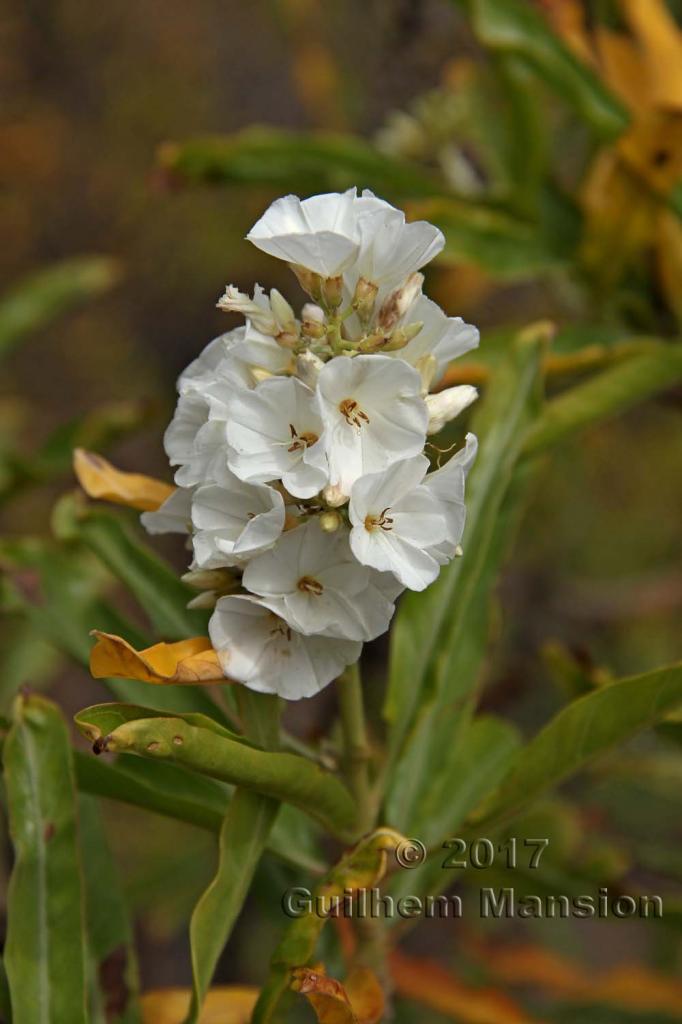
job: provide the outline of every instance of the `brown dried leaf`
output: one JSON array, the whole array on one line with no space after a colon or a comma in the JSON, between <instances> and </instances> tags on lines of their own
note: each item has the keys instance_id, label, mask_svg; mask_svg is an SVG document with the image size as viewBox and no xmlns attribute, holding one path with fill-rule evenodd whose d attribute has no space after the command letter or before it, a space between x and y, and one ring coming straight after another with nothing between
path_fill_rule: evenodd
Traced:
<instances>
[{"instance_id":1,"label":"brown dried leaf","mask_svg":"<svg viewBox=\"0 0 682 1024\"><path fill-rule=\"evenodd\" d=\"M143 511L156 511L161 505L174 491L174 487L162 481L140 474L123 472L117 469L101 456L95 453L77 447L73 454L73 468L80 485L89 497L127 506Z\"/></svg>"},{"instance_id":2,"label":"brown dried leaf","mask_svg":"<svg viewBox=\"0 0 682 1024\"><path fill-rule=\"evenodd\" d=\"M248 1024L258 995L258 989L249 987L228 986L212 988L207 995L197 1024ZM144 1024L182 1024L186 1017L191 999L191 989L169 988L147 992L141 998L142 1020Z\"/></svg>"},{"instance_id":3,"label":"brown dried leaf","mask_svg":"<svg viewBox=\"0 0 682 1024\"><path fill-rule=\"evenodd\" d=\"M154 684L181 684L186 685L230 682L222 672L218 658L207 637L197 637L174 643L160 643L138 652L121 637L98 631L92 631L97 641L90 654L90 671L94 678L117 678L134 679Z\"/></svg>"},{"instance_id":4,"label":"brown dried leaf","mask_svg":"<svg viewBox=\"0 0 682 1024\"><path fill-rule=\"evenodd\" d=\"M323 965L310 968L306 967L296 968L292 973L291 988L305 996L314 1009L320 1024L375 1024L382 1019L384 1008L384 995L377 978L369 968L357 967L349 975L344 984L335 979L327 977Z\"/></svg>"}]
</instances>

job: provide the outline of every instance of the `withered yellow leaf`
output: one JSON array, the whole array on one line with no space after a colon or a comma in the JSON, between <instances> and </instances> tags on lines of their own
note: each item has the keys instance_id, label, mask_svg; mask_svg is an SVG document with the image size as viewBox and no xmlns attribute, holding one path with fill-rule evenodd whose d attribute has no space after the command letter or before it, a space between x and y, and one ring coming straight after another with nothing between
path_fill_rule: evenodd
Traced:
<instances>
[{"instance_id":1,"label":"withered yellow leaf","mask_svg":"<svg viewBox=\"0 0 682 1024\"><path fill-rule=\"evenodd\" d=\"M80 485L89 497L127 506L143 511L156 511L175 489L172 485L141 474L123 472L117 469L101 456L95 453L77 447L73 454L73 468Z\"/></svg>"},{"instance_id":2,"label":"withered yellow leaf","mask_svg":"<svg viewBox=\"0 0 682 1024\"><path fill-rule=\"evenodd\" d=\"M447 1016L455 1018L461 1024L536 1024L536 1018L531 1017L513 1000L505 992L490 988L481 988L463 984L441 965L432 961L414 958L395 951L391 956L391 972L397 993Z\"/></svg>"},{"instance_id":3,"label":"withered yellow leaf","mask_svg":"<svg viewBox=\"0 0 682 1024\"><path fill-rule=\"evenodd\" d=\"M258 995L258 989L249 987L228 986L213 988L208 992L197 1024L248 1024ZM142 1020L144 1024L183 1024L190 1005L191 993L190 989L169 988L146 992L141 998Z\"/></svg>"},{"instance_id":4,"label":"withered yellow leaf","mask_svg":"<svg viewBox=\"0 0 682 1024\"><path fill-rule=\"evenodd\" d=\"M621 6L630 26L638 41L642 52L642 61L646 68L649 80L649 93L656 106L682 112L682 34L664 0L621 0Z\"/></svg>"},{"instance_id":5,"label":"withered yellow leaf","mask_svg":"<svg viewBox=\"0 0 682 1024\"><path fill-rule=\"evenodd\" d=\"M315 1011L319 1024L375 1024L382 1019L384 1008L384 995L378 980L370 969L363 967L356 967L348 976L344 983L327 976L322 965L312 968L304 967L296 968L292 973L291 988L306 997Z\"/></svg>"},{"instance_id":6,"label":"withered yellow leaf","mask_svg":"<svg viewBox=\"0 0 682 1024\"><path fill-rule=\"evenodd\" d=\"M92 631L97 641L90 654L90 671L94 678L105 678L109 677L133 679L155 684L182 684L186 685L229 682L222 672L218 658L207 637L197 637L173 643L160 643L139 652L121 637L98 631Z\"/></svg>"}]
</instances>

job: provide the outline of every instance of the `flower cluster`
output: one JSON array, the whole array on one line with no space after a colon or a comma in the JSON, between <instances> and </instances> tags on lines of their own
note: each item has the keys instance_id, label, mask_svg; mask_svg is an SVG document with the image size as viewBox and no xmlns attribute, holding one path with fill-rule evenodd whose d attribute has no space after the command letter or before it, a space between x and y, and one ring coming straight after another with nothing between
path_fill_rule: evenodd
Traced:
<instances>
[{"instance_id":1,"label":"flower cluster","mask_svg":"<svg viewBox=\"0 0 682 1024\"><path fill-rule=\"evenodd\" d=\"M458 318L450 318L422 293L422 268L444 246L441 231L426 222L407 223L402 212L370 193L353 190L300 200L292 195L275 201L246 237L261 250L288 263L310 299L298 315L274 288L268 296L257 284L252 297L229 285L217 305L245 317L245 324L213 340L179 378L177 408L164 440L178 488L159 509L141 517L149 532L189 531L194 554L189 580L203 590L195 603L214 608L208 631L226 674L257 690L293 699L313 695L359 657L361 645L387 631L397 597L404 588L422 591L457 552L465 519L465 476L476 452L476 438L468 434L464 448L433 472L424 453L428 438L475 399L475 388L464 386L428 393L449 362L478 344L478 331Z\"/></svg>"}]
</instances>

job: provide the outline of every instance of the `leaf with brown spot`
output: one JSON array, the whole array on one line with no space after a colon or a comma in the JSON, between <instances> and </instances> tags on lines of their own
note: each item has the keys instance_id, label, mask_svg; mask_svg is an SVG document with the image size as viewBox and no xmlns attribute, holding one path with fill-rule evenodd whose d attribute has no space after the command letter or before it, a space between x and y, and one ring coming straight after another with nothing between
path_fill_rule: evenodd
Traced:
<instances>
[{"instance_id":1,"label":"leaf with brown spot","mask_svg":"<svg viewBox=\"0 0 682 1024\"><path fill-rule=\"evenodd\" d=\"M236 986L215 987L207 993L198 1024L248 1024L258 993L256 988ZM147 992L141 997L142 1019L144 1024L182 1024L189 1008L191 996L191 989L169 988Z\"/></svg>"},{"instance_id":2,"label":"leaf with brown spot","mask_svg":"<svg viewBox=\"0 0 682 1024\"><path fill-rule=\"evenodd\" d=\"M90 671L94 678L117 678L134 679L153 684L168 685L174 684L189 685L231 682L223 673L218 658L207 637L197 637L173 643L160 643L139 651L121 637L98 631L92 631L97 641L90 654Z\"/></svg>"},{"instance_id":3,"label":"leaf with brown spot","mask_svg":"<svg viewBox=\"0 0 682 1024\"><path fill-rule=\"evenodd\" d=\"M315 1011L319 1024L375 1024L382 1019L384 1009L384 995L379 981L369 968L359 967L353 969L343 984L335 979L327 977L323 965L311 968L303 967L295 969L292 973L291 988L306 997Z\"/></svg>"},{"instance_id":4,"label":"leaf with brown spot","mask_svg":"<svg viewBox=\"0 0 682 1024\"><path fill-rule=\"evenodd\" d=\"M80 485L88 496L95 499L103 500L144 511L156 511L175 490L173 486L161 481L141 474L124 472L117 469L102 456L78 447L73 454L73 468Z\"/></svg>"}]
</instances>

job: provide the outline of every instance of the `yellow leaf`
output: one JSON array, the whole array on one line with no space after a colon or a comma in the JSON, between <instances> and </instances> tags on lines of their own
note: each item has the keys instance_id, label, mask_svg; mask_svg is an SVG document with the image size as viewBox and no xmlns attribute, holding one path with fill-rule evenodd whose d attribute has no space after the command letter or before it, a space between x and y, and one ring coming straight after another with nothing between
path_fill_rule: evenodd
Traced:
<instances>
[{"instance_id":1,"label":"yellow leaf","mask_svg":"<svg viewBox=\"0 0 682 1024\"><path fill-rule=\"evenodd\" d=\"M224 676L218 658L207 637L198 637L174 643L160 643L138 652L126 641L120 637L98 631L92 631L97 641L90 654L90 671L94 678L117 678L134 679L155 684L186 684L226 683L231 681Z\"/></svg>"},{"instance_id":2,"label":"yellow leaf","mask_svg":"<svg viewBox=\"0 0 682 1024\"><path fill-rule=\"evenodd\" d=\"M89 497L104 500L134 508L143 511L156 511L161 505L174 491L174 487L162 481L139 474L123 472L117 469L101 456L78 447L73 453L73 468L81 486Z\"/></svg>"},{"instance_id":3,"label":"yellow leaf","mask_svg":"<svg viewBox=\"0 0 682 1024\"><path fill-rule=\"evenodd\" d=\"M374 1024L382 1018L384 1007L384 995L378 980L370 969L363 967L356 967L349 975L344 984L326 976L323 965L310 968L306 967L296 968L292 973L291 989L305 996L313 1007L320 1024Z\"/></svg>"},{"instance_id":4,"label":"yellow leaf","mask_svg":"<svg viewBox=\"0 0 682 1024\"><path fill-rule=\"evenodd\" d=\"M682 35L675 20L663 0L621 0L621 6L632 30L640 43L643 61L649 77L649 91L655 105L669 109L682 111Z\"/></svg>"},{"instance_id":5,"label":"yellow leaf","mask_svg":"<svg viewBox=\"0 0 682 1024\"><path fill-rule=\"evenodd\" d=\"M658 247L659 270L662 286L667 299L678 318L682 323L682 224L677 216L669 211L664 211L659 218L658 225L659 242Z\"/></svg>"},{"instance_id":6,"label":"yellow leaf","mask_svg":"<svg viewBox=\"0 0 682 1024\"><path fill-rule=\"evenodd\" d=\"M258 995L257 988L229 986L212 988L207 995L197 1024L248 1024ZM190 989L170 988L147 992L141 998L142 1020L143 1024L183 1024L190 1005L191 993Z\"/></svg>"},{"instance_id":7,"label":"yellow leaf","mask_svg":"<svg viewBox=\"0 0 682 1024\"><path fill-rule=\"evenodd\" d=\"M391 972L397 993L447 1016L453 1017L461 1024L534 1024L534 1020L504 992L489 988L476 988L463 984L441 965L427 960L413 958L395 951L391 956Z\"/></svg>"}]
</instances>

